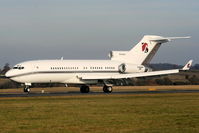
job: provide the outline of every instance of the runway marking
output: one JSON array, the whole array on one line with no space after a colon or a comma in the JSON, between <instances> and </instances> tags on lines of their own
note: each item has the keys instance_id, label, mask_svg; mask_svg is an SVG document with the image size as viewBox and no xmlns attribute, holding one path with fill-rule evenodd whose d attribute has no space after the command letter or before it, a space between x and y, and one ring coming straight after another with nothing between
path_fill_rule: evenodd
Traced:
<instances>
[{"instance_id":1,"label":"runway marking","mask_svg":"<svg viewBox=\"0 0 199 133\"><path fill-rule=\"evenodd\" d=\"M33 92L28 94L26 93L9 93L5 94L7 93L0 94L0 97L30 97L47 96L75 96L92 95L117 95L134 94L153 94L168 93L166 94L171 93L199 93L199 90L192 90L188 89L190 90L154 90L138 91L124 91L108 93L100 92L92 92L92 91L88 93L81 93L77 91L63 92L51 92L37 93L33 93Z\"/></svg>"},{"instance_id":2,"label":"runway marking","mask_svg":"<svg viewBox=\"0 0 199 133\"><path fill-rule=\"evenodd\" d=\"M156 91L158 89L154 88L150 88L147 90L152 91Z\"/></svg>"}]
</instances>

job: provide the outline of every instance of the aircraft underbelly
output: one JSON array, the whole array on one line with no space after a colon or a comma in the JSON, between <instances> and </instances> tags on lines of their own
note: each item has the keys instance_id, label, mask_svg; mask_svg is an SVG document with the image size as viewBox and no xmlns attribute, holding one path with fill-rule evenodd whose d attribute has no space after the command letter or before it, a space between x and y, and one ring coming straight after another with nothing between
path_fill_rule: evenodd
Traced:
<instances>
[{"instance_id":1,"label":"aircraft underbelly","mask_svg":"<svg viewBox=\"0 0 199 133\"><path fill-rule=\"evenodd\" d=\"M47 74L43 73L45 74L33 74L21 76L12 78L11 79L18 82L25 83L61 83L65 81L66 80L71 79L69 78L76 76L73 74L61 73L57 74L51 73L50 74L46 73Z\"/></svg>"},{"instance_id":2,"label":"aircraft underbelly","mask_svg":"<svg viewBox=\"0 0 199 133\"><path fill-rule=\"evenodd\" d=\"M96 84L97 82L97 80L82 80L79 78L78 77L79 74L77 73L49 73L51 74L47 73L44 73L40 74L33 74L25 75L17 77L10 78L13 80L17 82L24 83L58 83L75 84Z\"/></svg>"}]
</instances>

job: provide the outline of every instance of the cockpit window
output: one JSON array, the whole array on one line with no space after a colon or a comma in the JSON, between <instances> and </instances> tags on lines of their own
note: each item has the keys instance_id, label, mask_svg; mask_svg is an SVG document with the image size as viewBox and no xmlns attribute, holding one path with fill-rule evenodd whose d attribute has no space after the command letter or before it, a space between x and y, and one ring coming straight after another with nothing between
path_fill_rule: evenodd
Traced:
<instances>
[{"instance_id":1,"label":"cockpit window","mask_svg":"<svg viewBox=\"0 0 199 133\"><path fill-rule=\"evenodd\" d=\"M17 69L20 70L25 68L21 66L20 66L15 66L17 67L13 67L13 69Z\"/></svg>"},{"instance_id":2,"label":"cockpit window","mask_svg":"<svg viewBox=\"0 0 199 133\"><path fill-rule=\"evenodd\" d=\"M19 67L20 70L25 68L23 67Z\"/></svg>"}]
</instances>

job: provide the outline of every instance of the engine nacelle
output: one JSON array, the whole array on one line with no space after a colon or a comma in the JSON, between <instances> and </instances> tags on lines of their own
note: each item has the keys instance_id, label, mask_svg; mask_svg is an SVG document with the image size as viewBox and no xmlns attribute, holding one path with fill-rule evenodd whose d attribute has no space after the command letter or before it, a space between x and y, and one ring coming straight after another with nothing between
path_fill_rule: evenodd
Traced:
<instances>
[{"instance_id":1,"label":"engine nacelle","mask_svg":"<svg viewBox=\"0 0 199 133\"><path fill-rule=\"evenodd\" d=\"M148 67L146 67L142 65L137 65L129 64L121 63L123 64L119 65L118 70L120 73L132 73L136 72L134 73L139 72L147 72L152 71L152 69Z\"/></svg>"},{"instance_id":2,"label":"engine nacelle","mask_svg":"<svg viewBox=\"0 0 199 133\"><path fill-rule=\"evenodd\" d=\"M111 51L108 56L110 56L108 57L112 59L110 60L114 60L116 58L120 58L126 55L129 51Z\"/></svg>"}]
</instances>

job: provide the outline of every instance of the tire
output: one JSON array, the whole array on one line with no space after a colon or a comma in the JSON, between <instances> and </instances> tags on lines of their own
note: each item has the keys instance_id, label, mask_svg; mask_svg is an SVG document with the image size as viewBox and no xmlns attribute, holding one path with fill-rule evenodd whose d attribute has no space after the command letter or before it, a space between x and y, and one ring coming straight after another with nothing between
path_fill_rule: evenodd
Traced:
<instances>
[{"instance_id":1,"label":"tire","mask_svg":"<svg viewBox=\"0 0 199 133\"><path fill-rule=\"evenodd\" d=\"M103 89L104 92L107 93L111 93L113 89L112 88L111 86L104 86Z\"/></svg>"},{"instance_id":2,"label":"tire","mask_svg":"<svg viewBox=\"0 0 199 133\"><path fill-rule=\"evenodd\" d=\"M30 88L31 87L27 86L24 88L24 92L30 93Z\"/></svg>"},{"instance_id":3,"label":"tire","mask_svg":"<svg viewBox=\"0 0 199 133\"><path fill-rule=\"evenodd\" d=\"M29 94L30 92L30 88L28 86L27 91Z\"/></svg>"},{"instance_id":4,"label":"tire","mask_svg":"<svg viewBox=\"0 0 199 133\"><path fill-rule=\"evenodd\" d=\"M103 88L104 93L107 93L107 90L105 85Z\"/></svg>"},{"instance_id":5,"label":"tire","mask_svg":"<svg viewBox=\"0 0 199 133\"><path fill-rule=\"evenodd\" d=\"M24 88L24 92L27 92L26 87Z\"/></svg>"},{"instance_id":6,"label":"tire","mask_svg":"<svg viewBox=\"0 0 199 133\"><path fill-rule=\"evenodd\" d=\"M89 86L85 85L84 85L80 87L80 92L83 93L88 93L90 90Z\"/></svg>"}]
</instances>

